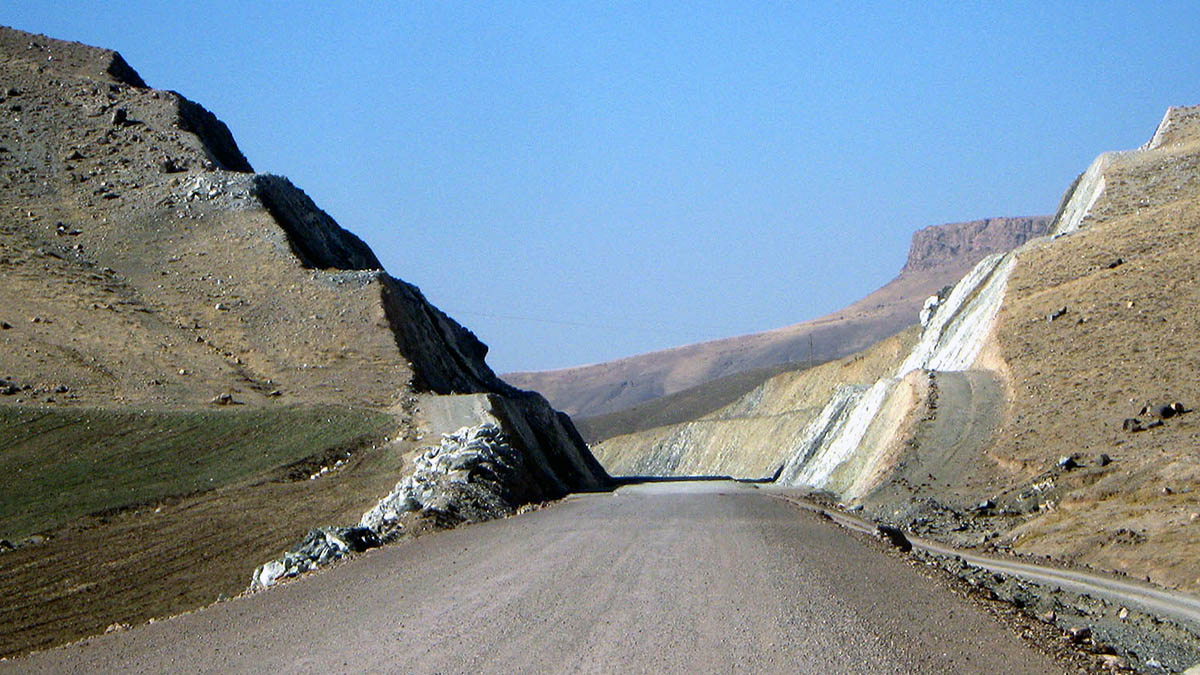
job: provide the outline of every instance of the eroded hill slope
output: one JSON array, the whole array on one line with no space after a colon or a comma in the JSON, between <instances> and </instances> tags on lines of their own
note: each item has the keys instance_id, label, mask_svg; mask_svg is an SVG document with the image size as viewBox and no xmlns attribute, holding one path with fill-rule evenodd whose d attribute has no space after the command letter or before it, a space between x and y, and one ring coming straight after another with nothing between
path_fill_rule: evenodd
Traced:
<instances>
[{"instance_id":1,"label":"eroded hill slope","mask_svg":"<svg viewBox=\"0 0 1200 675\"><path fill-rule=\"evenodd\" d=\"M245 589L255 568L320 526L353 524L413 468L422 449L458 427L484 428L510 454L495 504L501 514L526 504L606 485L608 478L566 418L537 394L516 390L498 379L484 361L487 349L472 333L428 303L417 288L385 273L374 253L283 177L254 173L226 126L204 108L171 91L151 89L116 52L0 27L0 464L7 487L0 533L0 656L43 647L119 625L186 610ZM456 512L454 502L425 495L390 531L456 522L482 515ZM454 479L474 486L475 474Z\"/></svg>"},{"instance_id":2,"label":"eroded hill slope","mask_svg":"<svg viewBox=\"0 0 1200 675\"><path fill-rule=\"evenodd\" d=\"M543 392L553 404L580 419L626 410L634 405L703 385L711 381L758 369L766 376L779 365L830 361L856 352L915 323L922 301L931 294L956 281L985 255L1013 248L1047 230L1049 216L1015 218L995 218L927 227L914 234L906 265L895 279L857 302L833 314L775 330L685 346L587 366L550 371L504 374L504 379L514 385ZM611 419L604 426L614 426Z\"/></svg>"},{"instance_id":3,"label":"eroded hill slope","mask_svg":"<svg viewBox=\"0 0 1200 675\"><path fill-rule=\"evenodd\" d=\"M1146 577L1159 584L1190 590L1200 589L1200 578L1191 562L1200 554L1200 457L1200 422L1190 410L1200 404L1198 318L1194 310L1200 288L1200 108L1171 108L1149 144L1134 151L1102 154L1068 191L1049 237L1032 240L1009 255L987 257L942 298L910 350L867 350L865 361L887 355L876 369L878 380L838 376L830 369L778 376L739 402L684 430L674 427L601 442L595 452L615 470L719 472L718 466L752 477L778 471L779 480L825 491L848 503L862 505L873 517L960 545L994 547ZM748 424L735 437L707 423L737 411ZM779 385L803 381L802 392L837 383L830 395L813 399ZM793 410L789 430L774 429L776 412ZM672 440L689 434L683 455L677 456Z\"/></svg>"}]
</instances>

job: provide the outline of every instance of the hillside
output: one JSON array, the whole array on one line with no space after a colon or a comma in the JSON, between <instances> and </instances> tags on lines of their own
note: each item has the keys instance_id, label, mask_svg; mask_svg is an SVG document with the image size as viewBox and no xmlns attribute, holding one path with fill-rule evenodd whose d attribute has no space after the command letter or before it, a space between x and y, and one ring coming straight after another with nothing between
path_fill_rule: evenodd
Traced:
<instances>
[{"instance_id":1,"label":"hillside","mask_svg":"<svg viewBox=\"0 0 1200 675\"><path fill-rule=\"evenodd\" d=\"M986 257L946 295L920 331L887 340L858 355L804 372L779 374L736 402L696 421L610 439L596 446L597 457L614 473L730 473L812 487L865 510L874 518L963 546L994 548L1144 577L1164 586L1196 591L1200 586L1192 561L1200 553L1197 444L1200 440L1194 409L1200 396L1194 372L1200 358L1194 303L1200 270L1200 108L1170 108L1148 145L1133 151L1102 154L1068 191L1048 237L1034 239L1007 255Z\"/></svg>"},{"instance_id":2,"label":"hillside","mask_svg":"<svg viewBox=\"0 0 1200 675\"><path fill-rule=\"evenodd\" d=\"M471 332L428 303L417 288L385 273L373 252L283 177L255 173L226 126L204 108L174 92L152 88L115 52L0 27L0 382L0 473L4 478L0 533L0 656L54 644L121 624L184 611L246 589L253 571L319 527L353 524L436 451L423 448L461 427L502 455L486 475L455 449L456 487L449 486L440 463L421 492L375 526L382 538L510 512L522 505L606 485L608 480L568 420L534 393L515 390L497 378L484 361L487 349Z\"/></svg>"},{"instance_id":3,"label":"hillside","mask_svg":"<svg viewBox=\"0 0 1200 675\"><path fill-rule=\"evenodd\" d=\"M1009 250L1046 231L1050 217L996 218L928 227L914 234L906 264L896 279L842 310L822 317L771 331L679 347L598 364L551 371L504 374L502 378L515 386L539 391L557 407L578 418L590 418L627 409L638 404L746 371L837 359L860 350L915 323L923 300L956 280L987 254Z\"/></svg>"}]
</instances>

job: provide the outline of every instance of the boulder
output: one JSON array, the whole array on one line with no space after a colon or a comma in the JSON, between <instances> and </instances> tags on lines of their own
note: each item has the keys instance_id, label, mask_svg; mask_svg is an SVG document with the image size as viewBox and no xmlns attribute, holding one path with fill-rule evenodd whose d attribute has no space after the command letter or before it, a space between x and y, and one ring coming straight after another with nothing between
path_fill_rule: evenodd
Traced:
<instances>
[{"instance_id":1,"label":"boulder","mask_svg":"<svg viewBox=\"0 0 1200 675\"><path fill-rule=\"evenodd\" d=\"M912 544L901 530L893 526L880 524L876 527L876 537L888 542L888 543L902 552L909 552L912 548Z\"/></svg>"}]
</instances>

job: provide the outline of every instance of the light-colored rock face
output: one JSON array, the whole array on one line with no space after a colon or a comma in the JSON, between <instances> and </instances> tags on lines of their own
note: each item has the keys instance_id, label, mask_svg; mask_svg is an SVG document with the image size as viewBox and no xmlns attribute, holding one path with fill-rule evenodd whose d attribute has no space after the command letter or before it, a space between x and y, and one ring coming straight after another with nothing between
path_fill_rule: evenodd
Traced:
<instances>
[{"instance_id":1,"label":"light-colored rock face","mask_svg":"<svg viewBox=\"0 0 1200 675\"><path fill-rule=\"evenodd\" d=\"M831 315L771 331L671 349L583 367L543 372L506 374L504 378L513 385L540 391L554 404L580 419L609 413L737 373L786 363L821 362L855 353L915 323L924 298L953 283L984 256L1008 250L1047 231L1049 216L1020 218L996 218L928 227L914 234L907 263L896 279L863 299Z\"/></svg>"},{"instance_id":2,"label":"light-colored rock face","mask_svg":"<svg viewBox=\"0 0 1200 675\"><path fill-rule=\"evenodd\" d=\"M1136 574L1173 587L1200 588L1200 579L1186 562L1200 554L1200 540L1193 514L1199 512L1200 465L1193 452L1200 439L1189 413L1155 417L1150 413L1176 401L1193 408L1200 395L1193 365L1200 362L1200 326L1193 300L1200 264L1200 114L1191 108L1171 110L1150 144L1138 150L1102 155L1065 197L1053 237L1031 241L1012 254L983 262L927 313L923 336L875 382L848 382L820 404L794 399L796 427L807 425L800 435L754 438L754 429L773 429L754 409L769 399L760 395L738 412L745 423L738 437L711 430L701 443L719 446L706 452L732 467L739 463L721 452L757 457L776 454L778 446L795 447L779 479L826 489L842 499L861 501L875 516L965 545L983 542ZM653 432L599 443L597 454L615 467L635 464L659 449ZM699 473L721 472L699 461L685 466ZM785 408L789 400L771 399L770 410ZM671 428L656 435L679 436Z\"/></svg>"},{"instance_id":3,"label":"light-colored rock face","mask_svg":"<svg viewBox=\"0 0 1200 675\"><path fill-rule=\"evenodd\" d=\"M402 514L418 511L441 514L455 520L467 522L510 514L522 503L512 489L529 478L519 475L526 472L523 456L511 446L499 426L492 422L472 427L463 427L453 433L443 435L439 445L429 447L416 456L413 472L400 481L389 495L363 515L359 525L381 534L398 525Z\"/></svg>"},{"instance_id":4,"label":"light-colored rock face","mask_svg":"<svg viewBox=\"0 0 1200 675\"><path fill-rule=\"evenodd\" d=\"M838 392L861 392L882 376L892 373L900 361L910 350L917 336L915 328L885 340L859 355L821 365L810 370L785 373L771 378L736 402L698 420L611 438L593 446L593 452L610 473L617 475L729 475L742 478L771 477L810 442L815 432L808 427Z\"/></svg>"}]
</instances>

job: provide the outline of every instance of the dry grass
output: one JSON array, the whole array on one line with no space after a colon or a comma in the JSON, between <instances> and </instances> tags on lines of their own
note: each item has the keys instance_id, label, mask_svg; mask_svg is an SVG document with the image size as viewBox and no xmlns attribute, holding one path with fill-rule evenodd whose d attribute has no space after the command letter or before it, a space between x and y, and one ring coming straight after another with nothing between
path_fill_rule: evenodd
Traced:
<instances>
[{"instance_id":1,"label":"dry grass","mask_svg":"<svg viewBox=\"0 0 1200 675\"><path fill-rule=\"evenodd\" d=\"M392 487L403 466L409 444L382 444L380 436L392 429L391 420L379 414L323 411L305 423L297 410L288 415L252 411L246 419L217 419L208 432L195 426L198 421L214 422L212 414L171 413L130 430L129 437L144 439L140 446L169 458L173 455L207 457L196 466L200 473L168 481L170 470L187 473L190 465L185 460L155 467L152 462L132 467L127 456L115 451L109 459L150 476L145 485L186 489L209 469L220 469L228 485L189 496L162 497L132 505L125 501L145 494L137 475L101 475L98 486L128 507L73 520L54 531L47 543L26 546L0 556L5 573L0 578L0 628L0 656L44 648L100 632L113 623L134 624L196 608L246 589L254 567L292 546L313 526L353 523ZM316 480L308 480L310 467L292 473L283 462L299 457L301 449L272 459L273 469L253 472L260 459L238 457L302 441L303 451L316 458L350 457L343 467ZM50 467L51 479L71 481L75 473ZM209 441L210 447L189 447L182 441ZM303 440L305 434L330 422L336 423ZM115 425L121 417L115 414L108 421ZM247 436L226 444L243 431Z\"/></svg>"}]
</instances>

